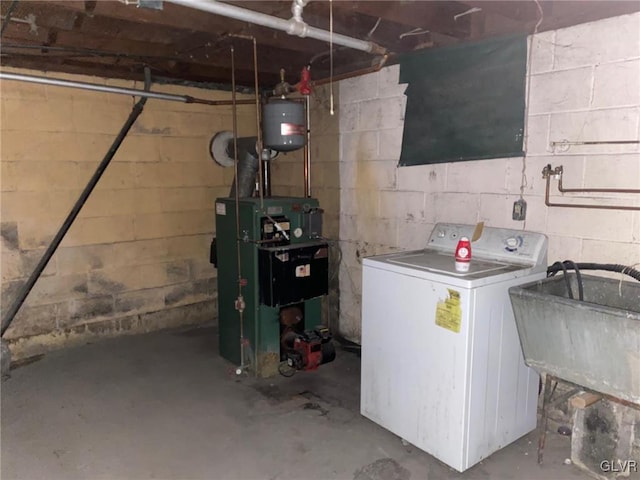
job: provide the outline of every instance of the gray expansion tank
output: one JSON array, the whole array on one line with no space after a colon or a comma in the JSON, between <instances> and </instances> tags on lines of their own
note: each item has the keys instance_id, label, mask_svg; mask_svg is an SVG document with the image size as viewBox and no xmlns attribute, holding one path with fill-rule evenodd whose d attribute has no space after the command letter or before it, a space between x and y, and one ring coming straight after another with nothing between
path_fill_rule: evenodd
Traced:
<instances>
[{"instance_id":1,"label":"gray expansion tank","mask_svg":"<svg viewBox=\"0 0 640 480\"><path fill-rule=\"evenodd\" d=\"M280 99L275 99L264 105L263 110L263 120L264 146L273 150L284 152L292 151L301 148L305 145L306 135L304 108L302 103Z\"/></svg>"}]
</instances>

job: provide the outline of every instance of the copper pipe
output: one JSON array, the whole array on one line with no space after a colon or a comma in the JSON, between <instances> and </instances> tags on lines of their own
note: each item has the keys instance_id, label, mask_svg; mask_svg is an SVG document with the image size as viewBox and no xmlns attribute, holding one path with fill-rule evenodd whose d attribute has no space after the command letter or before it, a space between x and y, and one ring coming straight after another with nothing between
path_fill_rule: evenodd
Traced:
<instances>
[{"instance_id":1,"label":"copper pipe","mask_svg":"<svg viewBox=\"0 0 640 480\"><path fill-rule=\"evenodd\" d=\"M257 133L257 142L256 149L259 156L259 166L258 170L259 180L259 186L260 206L262 210L264 207L264 186L263 163L264 162L263 155L263 144L261 124L259 86L257 56L257 43L255 37L252 37L253 47L254 74L255 94L256 119Z\"/></svg>"},{"instance_id":2,"label":"copper pipe","mask_svg":"<svg viewBox=\"0 0 640 480\"><path fill-rule=\"evenodd\" d=\"M371 67L350 72L325 78L311 82L311 86L318 86L330 83L331 81L336 82L354 77L376 72L380 71L387 62L390 56L390 53L385 53L378 64Z\"/></svg>"},{"instance_id":3,"label":"copper pipe","mask_svg":"<svg viewBox=\"0 0 640 480\"><path fill-rule=\"evenodd\" d=\"M311 176L310 167L311 169L310 160L310 105L309 96L307 95L304 102L305 112L305 121L306 141L304 147L304 163L303 167L304 173L304 196L308 198L311 197Z\"/></svg>"},{"instance_id":4,"label":"copper pipe","mask_svg":"<svg viewBox=\"0 0 640 480\"><path fill-rule=\"evenodd\" d=\"M586 193L590 192L599 193L631 193L633 194L640 193L640 189L624 189L602 188L564 188L562 182L564 177L560 176L558 183L558 190L563 193Z\"/></svg>"},{"instance_id":5,"label":"copper pipe","mask_svg":"<svg viewBox=\"0 0 640 480\"><path fill-rule=\"evenodd\" d=\"M239 200L238 169L237 124L237 116L235 78L235 57L233 44L231 47L231 69L232 91L232 117L234 156L235 190L235 206L236 234L238 238L240 237ZM239 320L239 330L240 352L241 356L239 368L236 372L244 370L246 366L244 362L245 358L244 349L245 344L244 339L244 300L242 294L242 289L241 256L240 241L236 239L236 248L238 276L238 297L236 300L236 308L238 312Z\"/></svg>"},{"instance_id":6,"label":"copper pipe","mask_svg":"<svg viewBox=\"0 0 640 480\"><path fill-rule=\"evenodd\" d=\"M214 106L225 106L234 105L233 101L225 100L209 100L194 98L184 103L192 103L209 105ZM235 105L249 105L253 104L253 100L249 99L244 100L236 100Z\"/></svg>"},{"instance_id":7,"label":"copper pipe","mask_svg":"<svg viewBox=\"0 0 640 480\"><path fill-rule=\"evenodd\" d=\"M633 211L640 210L640 207L626 206L607 205L593 204L588 205L582 204L574 204L552 203L549 198L550 194L550 183L551 177L549 174L546 179L545 204L550 207L580 208L600 209L615 210L628 210Z\"/></svg>"}]
</instances>

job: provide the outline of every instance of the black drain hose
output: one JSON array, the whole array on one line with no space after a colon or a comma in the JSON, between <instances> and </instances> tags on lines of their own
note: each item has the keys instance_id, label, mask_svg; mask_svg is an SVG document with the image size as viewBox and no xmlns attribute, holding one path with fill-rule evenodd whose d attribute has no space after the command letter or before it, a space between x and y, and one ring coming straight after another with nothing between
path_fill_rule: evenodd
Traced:
<instances>
[{"instance_id":1,"label":"black drain hose","mask_svg":"<svg viewBox=\"0 0 640 480\"><path fill-rule=\"evenodd\" d=\"M600 270L621 273L628 275L638 281L640 281L640 271L630 266L626 266L618 264L608 264L586 263L580 263L574 264L569 262L574 265L580 270ZM549 277L554 275L563 268L559 266L560 262L556 262L547 269L547 276Z\"/></svg>"},{"instance_id":2,"label":"black drain hose","mask_svg":"<svg viewBox=\"0 0 640 480\"><path fill-rule=\"evenodd\" d=\"M552 277L561 270L563 271L568 294L570 299L574 299L573 292L571 288L569 277L566 272L570 269L575 270L576 274L576 278L578 286L579 300L583 300L583 284L580 270L601 270L625 274L640 282L640 271L632 267L616 264L579 263L575 263L569 260L563 262L556 262L547 268L547 277Z\"/></svg>"}]
</instances>

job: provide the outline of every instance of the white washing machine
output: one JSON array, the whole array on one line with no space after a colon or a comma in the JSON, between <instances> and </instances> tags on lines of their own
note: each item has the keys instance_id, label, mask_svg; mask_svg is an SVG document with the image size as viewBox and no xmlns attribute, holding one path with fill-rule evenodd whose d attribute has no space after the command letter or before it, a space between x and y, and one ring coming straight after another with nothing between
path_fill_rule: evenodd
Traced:
<instances>
[{"instance_id":1,"label":"white washing machine","mask_svg":"<svg viewBox=\"0 0 640 480\"><path fill-rule=\"evenodd\" d=\"M461 236L472 237L474 226L442 223L435 226L426 249L367 258L363 260L362 338L361 414L461 472L535 428L539 376L525 365L508 292L508 287L544 278L547 264L547 238L544 234L486 227L478 241L472 243L472 258L468 273L455 271L454 251Z\"/></svg>"}]
</instances>

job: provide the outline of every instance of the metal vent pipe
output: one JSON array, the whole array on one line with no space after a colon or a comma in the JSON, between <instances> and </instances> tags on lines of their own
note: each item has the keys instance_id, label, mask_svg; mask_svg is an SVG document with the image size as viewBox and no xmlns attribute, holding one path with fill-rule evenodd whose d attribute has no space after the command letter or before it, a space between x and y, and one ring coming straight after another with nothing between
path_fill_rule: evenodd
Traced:
<instances>
[{"instance_id":1,"label":"metal vent pipe","mask_svg":"<svg viewBox=\"0 0 640 480\"><path fill-rule=\"evenodd\" d=\"M214 14L267 27L286 32L291 35L297 35L335 44L374 54L383 54L387 53L385 48L375 43L357 39L340 34L334 33L314 27L308 25L301 20L301 7L307 2L298 2L293 4L299 8L291 19L280 18L214 0L166 0L172 3L204 11Z\"/></svg>"}]
</instances>

